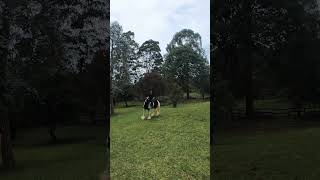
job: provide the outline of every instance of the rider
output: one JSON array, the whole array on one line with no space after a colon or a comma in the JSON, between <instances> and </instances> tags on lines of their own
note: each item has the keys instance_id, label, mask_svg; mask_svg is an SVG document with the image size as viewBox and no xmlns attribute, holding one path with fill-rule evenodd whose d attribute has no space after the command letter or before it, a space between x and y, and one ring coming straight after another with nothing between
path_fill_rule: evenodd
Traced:
<instances>
[{"instance_id":1,"label":"rider","mask_svg":"<svg viewBox=\"0 0 320 180\"><path fill-rule=\"evenodd\" d=\"M149 92L148 98L151 100L153 99L153 93L151 89Z\"/></svg>"},{"instance_id":2,"label":"rider","mask_svg":"<svg viewBox=\"0 0 320 180\"><path fill-rule=\"evenodd\" d=\"M152 88L149 92L149 95L147 97L151 102L152 104L152 108L154 106L154 102L155 98L153 95L153 93Z\"/></svg>"}]
</instances>

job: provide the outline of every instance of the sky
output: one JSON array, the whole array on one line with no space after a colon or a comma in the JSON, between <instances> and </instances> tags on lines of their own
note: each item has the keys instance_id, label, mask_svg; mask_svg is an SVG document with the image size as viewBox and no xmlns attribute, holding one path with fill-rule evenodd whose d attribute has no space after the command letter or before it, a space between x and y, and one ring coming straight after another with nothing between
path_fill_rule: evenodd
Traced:
<instances>
[{"instance_id":1,"label":"sky","mask_svg":"<svg viewBox=\"0 0 320 180\"><path fill-rule=\"evenodd\" d=\"M111 0L110 3L110 16L111 22L118 21L120 25L122 25L124 31L133 31L135 34L135 39L140 45L147 40L152 39L159 42L162 54L166 53L165 49L171 40L175 33L183 29L191 29L201 35L203 48L205 49L208 59L210 59L209 55L210 43L210 0L136 0L138 1L130 0Z\"/></svg>"}]
</instances>

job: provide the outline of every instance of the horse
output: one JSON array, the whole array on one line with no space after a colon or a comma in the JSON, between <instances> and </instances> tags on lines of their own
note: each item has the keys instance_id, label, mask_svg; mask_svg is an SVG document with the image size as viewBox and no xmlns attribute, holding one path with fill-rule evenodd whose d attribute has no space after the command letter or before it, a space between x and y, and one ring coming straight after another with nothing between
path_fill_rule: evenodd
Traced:
<instances>
[{"instance_id":1,"label":"horse","mask_svg":"<svg viewBox=\"0 0 320 180\"><path fill-rule=\"evenodd\" d=\"M148 115L147 119L151 119L152 116L159 116L160 114L160 104L159 100L155 99L156 98L150 99L152 98L147 97L144 102L143 107L143 116L142 114L141 119L145 119L145 111L148 111ZM154 109L153 113L149 112L152 110L150 109Z\"/></svg>"}]
</instances>

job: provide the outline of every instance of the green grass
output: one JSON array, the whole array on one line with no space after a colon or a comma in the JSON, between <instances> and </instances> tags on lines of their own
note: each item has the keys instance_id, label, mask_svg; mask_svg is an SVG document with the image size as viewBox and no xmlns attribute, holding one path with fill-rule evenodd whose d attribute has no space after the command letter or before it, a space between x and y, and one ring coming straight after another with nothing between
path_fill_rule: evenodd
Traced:
<instances>
[{"instance_id":1,"label":"green grass","mask_svg":"<svg viewBox=\"0 0 320 180\"><path fill-rule=\"evenodd\" d=\"M251 127L247 129L226 131L218 130L217 139L217 144L215 147L215 172L214 179L221 180L227 179L244 180L295 180L293 179L302 180L317 180L320 176L320 152L320 143L318 143L320 136L320 132L319 123L310 123L305 126L303 122L299 122L292 126L287 123L284 127L285 121L282 125L273 123L265 123L255 127Z\"/></svg>"},{"instance_id":2,"label":"green grass","mask_svg":"<svg viewBox=\"0 0 320 180\"><path fill-rule=\"evenodd\" d=\"M14 153L17 166L15 169L10 171L0 168L0 179L7 180L56 180L92 180L99 179L99 176L104 172L106 157L105 152L104 137L105 127L95 127L74 126L70 127L57 128L57 134L61 139L60 143L54 144L49 144L50 137L48 136L47 129L41 128L24 131L18 131L18 137L14 144Z\"/></svg>"},{"instance_id":3,"label":"green grass","mask_svg":"<svg viewBox=\"0 0 320 180\"><path fill-rule=\"evenodd\" d=\"M210 121L209 108L209 102L181 104L176 108L168 106L162 107L160 117L149 120L141 120L142 111L142 107L116 108L116 115L111 118L111 178L114 179L178 179L209 179L210 160L209 149L209 125Z\"/></svg>"}]
</instances>

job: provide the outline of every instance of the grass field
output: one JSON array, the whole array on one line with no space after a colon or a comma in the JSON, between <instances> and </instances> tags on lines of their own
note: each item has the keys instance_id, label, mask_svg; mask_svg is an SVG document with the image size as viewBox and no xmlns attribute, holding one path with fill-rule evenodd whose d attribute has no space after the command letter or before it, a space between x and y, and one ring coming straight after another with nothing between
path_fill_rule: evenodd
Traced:
<instances>
[{"instance_id":1,"label":"grass field","mask_svg":"<svg viewBox=\"0 0 320 180\"><path fill-rule=\"evenodd\" d=\"M151 120L141 120L140 117L142 114L142 107L116 108L116 115L111 118L111 179L181 179L209 179L210 160L209 149L209 126L210 122L209 107L209 102L200 102L196 103L180 104L176 109L168 106L162 107L160 116Z\"/></svg>"},{"instance_id":2,"label":"grass field","mask_svg":"<svg viewBox=\"0 0 320 180\"><path fill-rule=\"evenodd\" d=\"M217 144L215 147L215 179L220 180L232 179L241 180L309 180L309 179L316 180L320 178L320 152L320 143L318 143L320 136L320 126L318 122L295 122L278 119L273 122L267 122L249 126L240 130L234 129L227 131L218 130L217 137Z\"/></svg>"},{"instance_id":3,"label":"grass field","mask_svg":"<svg viewBox=\"0 0 320 180\"><path fill-rule=\"evenodd\" d=\"M18 131L16 142L14 144L14 152L17 166L14 170L8 171L0 167L0 179L3 180L79 180L92 180L99 179L99 177L104 171L106 159L104 139L105 127L96 127L72 126L72 127L57 128L57 134L61 139L59 143L55 144L48 144L49 137L46 129L42 128L23 131Z\"/></svg>"}]
</instances>

